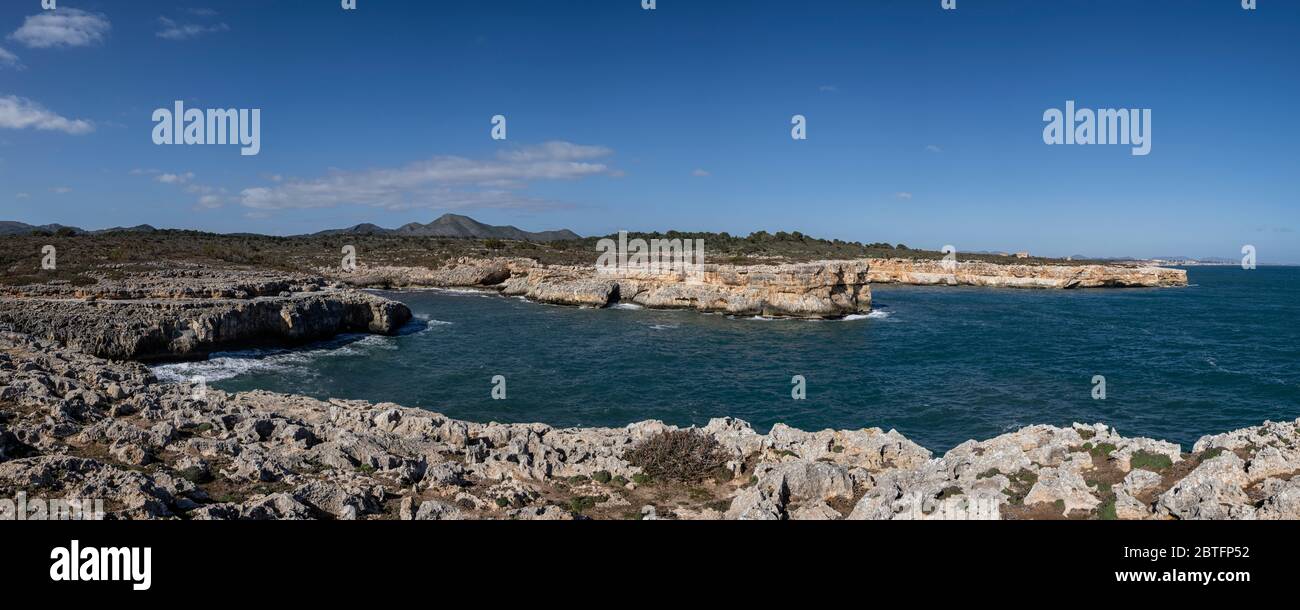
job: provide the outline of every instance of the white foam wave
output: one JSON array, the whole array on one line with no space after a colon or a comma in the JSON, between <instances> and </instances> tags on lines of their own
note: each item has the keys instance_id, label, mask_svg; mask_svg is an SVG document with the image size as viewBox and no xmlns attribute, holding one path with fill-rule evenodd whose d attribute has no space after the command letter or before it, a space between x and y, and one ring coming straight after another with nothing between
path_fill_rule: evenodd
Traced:
<instances>
[{"instance_id":1,"label":"white foam wave","mask_svg":"<svg viewBox=\"0 0 1300 610\"><path fill-rule=\"evenodd\" d=\"M884 319L892 316L891 312L875 310L877 311L872 311L866 314L852 314L844 317L842 320L847 321L870 319Z\"/></svg>"},{"instance_id":2,"label":"white foam wave","mask_svg":"<svg viewBox=\"0 0 1300 610\"><path fill-rule=\"evenodd\" d=\"M163 364L149 367L159 381L175 383L188 382L199 375L209 382L220 381L251 373L302 374L311 369L313 363L322 358L351 357L364 356L377 350L389 351L398 349L395 338L382 335L366 335L358 339L355 335L344 335L320 348L291 350L287 349L256 349L214 353L206 360Z\"/></svg>"}]
</instances>

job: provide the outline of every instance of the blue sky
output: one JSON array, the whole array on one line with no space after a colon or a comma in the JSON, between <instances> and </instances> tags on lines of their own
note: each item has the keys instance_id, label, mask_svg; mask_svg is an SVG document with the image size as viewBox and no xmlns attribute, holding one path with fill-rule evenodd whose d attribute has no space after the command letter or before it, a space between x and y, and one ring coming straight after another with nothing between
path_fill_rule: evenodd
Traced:
<instances>
[{"instance_id":1,"label":"blue sky","mask_svg":"<svg viewBox=\"0 0 1300 610\"><path fill-rule=\"evenodd\" d=\"M1243 11L1238 0L959 0L957 11L943 11L938 0L807 1L659 0L657 10L643 11L638 0L358 0L358 10L345 12L335 0L63 0L47 15L36 0L5 0L0 15L0 219L97 227L146 223L167 227L291 234L369 222L391 227L456 211L490 223L601 234L618 230L800 231L818 236L964 250L1026 250L1047 255L1238 256L1243 243L1257 246L1261 262L1300 262L1296 104L1300 58L1300 2L1260 0L1258 11ZM157 146L151 142L152 112L179 99L196 108L261 108L261 153L242 157L234 146ZM1152 115L1152 153L1134 157L1127 146L1046 146L1042 113L1068 101L1090 108L1150 108ZM790 117L807 116L808 140L791 140ZM490 139L490 118L507 116L508 140Z\"/></svg>"}]
</instances>

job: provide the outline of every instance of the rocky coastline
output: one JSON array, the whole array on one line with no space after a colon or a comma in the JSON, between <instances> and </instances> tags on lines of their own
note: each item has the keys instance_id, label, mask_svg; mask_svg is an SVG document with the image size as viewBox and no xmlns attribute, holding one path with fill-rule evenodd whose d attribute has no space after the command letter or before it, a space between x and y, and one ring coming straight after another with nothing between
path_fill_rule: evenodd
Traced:
<instances>
[{"instance_id":1,"label":"rocky coastline","mask_svg":"<svg viewBox=\"0 0 1300 610\"><path fill-rule=\"evenodd\" d=\"M543 265L529 259L463 257L439 268L404 266L364 266L348 271L330 267L317 270L322 275L351 286L393 288L446 287L493 288L508 296L520 296L543 303L604 308L619 303L631 303L650 308L681 309L736 315L807 318L837 318L871 311L871 284L949 285L1053 289L1156 287L1186 286L1186 272L1178 269L1090 265L1002 265L976 261L957 262L947 267L942 261L902 259L868 259L763 265L704 264L697 275L629 271L599 272L595 267Z\"/></svg>"},{"instance_id":2,"label":"rocky coastline","mask_svg":"<svg viewBox=\"0 0 1300 610\"><path fill-rule=\"evenodd\" d=\"M939 457L893 430L870 428L806 432L778 424L764 435L742 421L722 417L688 433L714 445L719 461L705 477L684 480L658 476L631 456L642 446L682 430L654 420L618 428L555 428L542 424L475 423L392 404L252 392L231 394L204 387L159 382L139 360L201 357L213 350L269 341L291 343L329 337L340 332L395 333L412 315L403 304L354 289L362 287L484 287L545 302L598 307L629 301L643 306L821 318L868 311L873 272L917 284L927 278L868 261L836 261L749 267L710 265L702 276L630 273L599 276L587 268L542 265L527 259L463 259L441 268L373 267L307 274L184 265L126 273L105 269L91 286L57 282L0 288L0 497L104 499L108 518L129 519L1047 519L1298 519L1300 511L1300 421L1275 423L1204 437L1188 450L1161 440L1127 437L1104 425L1032 426L984 441L967 441ZM1176 285L1179 278L1137 271L1134 280L1099 280L1098 271L1081 270L1065 282L1037 282L1034 287Z\"/></svg>"},{"instance_id":3,"label":"rocky coastline","mask_svg":"<svg viewBox=\"0 0 1300 610\"><path fill-rule=\"evenodd\" d=\"M346 332L393 334L412 318L406 305L311 276L250 271L226 271L195 267L155 271L114 279L104 278L94 285L46 284L0 288L0 329L42 337L103 358L145 360L204 358L213 351L259 344L295 344L327 338Z\"/></svg>"},{"instance_id":4,"label":"rocky coastline","mask_svg":"<svg viewBox=\"0 0 1300 610\"><path fill-rule=\"evenodd\" d=\"M946 264L942 261L903 259L872 259L868 281L878 284L973 286L1006 288L1059 289L1097 288L1148 288L1181 287L1187 285L1187 271L1173 268L1105 265L1078 265L1000 264L978 261L963 261Z\"/></svg>"},{"instance_id":5,"label":"rocky coastline","mask_svg":"<svg viewBox=\"0 0 1300 610\"><path fill-rule=\"evenodd\" d=\"M628 460L630 448L677 428L652 420L617 428L555 428L541 424L473 423L387 403L317 399L258 391L235 394L159 382L142 364L104 359L23 334L0 331L0 497L103 499L107 519L790 519L1300 519L1300 422L1275 422L1202 438L1189 450L1161 440L1127 437L1104 425L1032 426L983 441L967 441L939 457L894 431L871 428L806 432L779 424L763 435L739 419L719 418L692 432L713 440L724 456L719 469L705 480L682 482L652 478Z\"/></svg>"}]
</instances>

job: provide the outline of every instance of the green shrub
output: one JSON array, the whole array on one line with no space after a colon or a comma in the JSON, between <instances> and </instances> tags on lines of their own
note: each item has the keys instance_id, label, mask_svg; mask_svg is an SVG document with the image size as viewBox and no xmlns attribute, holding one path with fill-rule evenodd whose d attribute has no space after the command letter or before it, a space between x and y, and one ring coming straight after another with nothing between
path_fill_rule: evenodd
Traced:
<instances>
[{"instance_id":1,"label":"green shrub","mask_svg":"<svg viewBox=\"0 0 1300 610\"><path fill-rule=\"evenodd\" d=\"M602 496L581 496L571 499L569 503L569 507L572 512L578 513L582 513L593 508L600 503L608 500L608 496L600 495Z\"/></svg>"},{"instance_id":2,"label":"green shrub","mask_svg":"<svg viewBox=\"0 0 1300 610\"><path fill-rule=\"evenodd\" d=\"M1133 454L1130 460L1130 466L1134 469L1140 468L1150 470L1156 472L1160 472L1172 466L1172 460L1167 455L1148 452L1144 450L1139 450Z\"/></svg>"},{"instance_id":3,"label":"green shrub","mask_svg":"<svg viewBox=\"0 0 1300 610\"><path fill-rule=\"evenodd\" d=\"M591 475L592 480L596 481L598 483L602 484L606 484L610 482L612 478L611 474L608 471L603 470L597 471Z\"/></svg>"}]
</instances>

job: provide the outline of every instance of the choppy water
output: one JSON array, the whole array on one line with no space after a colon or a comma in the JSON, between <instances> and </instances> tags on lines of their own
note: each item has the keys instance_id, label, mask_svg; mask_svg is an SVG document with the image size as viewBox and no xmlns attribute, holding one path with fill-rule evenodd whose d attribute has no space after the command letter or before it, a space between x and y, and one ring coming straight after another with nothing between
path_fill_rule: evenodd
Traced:
<instances>
[{"instance_id":1,"label":"choppy water","mask_svg":"<svg viewBox=\"0 0 1300 610\"><path fill-rule=\"evenodd\" d=\"M226 353L207 362L156 367L159 377L174 379L202 373L214 387L233 391L263 389L316 396L389 401L475 421L545 422L556 425L620 425L652 417L676 424L702 424L724 414L748 420L762 431L778 421L805 429L889 427L938 452L970 438L982 439L1032 423L1107 422L1126 435L1145 435L1189 444L1201 435L1300 415L1300 268L1191 268L1189 288L1067 291L875 286L873 314L840 321L761 320L623 307L602 310L556 307L469 291L383 293L409 304L418 319L398 337L353 336L301 349ZM791 399L791 377L807 378L807 400ZM507 400L490 398L494 375L506 376ZM1093 375L1105 375L1107 399L1093 399Z\"/></svg>"}]
</instances>

